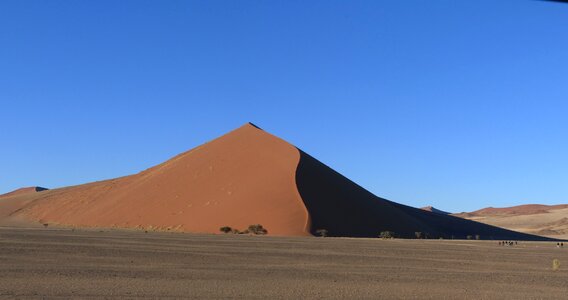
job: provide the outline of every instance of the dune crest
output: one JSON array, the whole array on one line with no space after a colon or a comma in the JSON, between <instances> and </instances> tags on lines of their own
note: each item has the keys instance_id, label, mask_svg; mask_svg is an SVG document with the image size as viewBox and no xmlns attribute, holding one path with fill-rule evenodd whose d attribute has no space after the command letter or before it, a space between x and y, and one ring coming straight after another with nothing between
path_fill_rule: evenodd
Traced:
<instances>
[{"instance_id":1,"label":"dune crest","mask_svg":"<svg viewBox=\"0 0 568 300\"><path fill-rule=\"evenodd\" d=\"M32 186L34 187L26 187L20 188L10 192L3 194L0 195L0 198L6 197L10 197L15 196L26 194L40 192L48 190L47 188L36 186Z\"/></svg>"}]
</instances>

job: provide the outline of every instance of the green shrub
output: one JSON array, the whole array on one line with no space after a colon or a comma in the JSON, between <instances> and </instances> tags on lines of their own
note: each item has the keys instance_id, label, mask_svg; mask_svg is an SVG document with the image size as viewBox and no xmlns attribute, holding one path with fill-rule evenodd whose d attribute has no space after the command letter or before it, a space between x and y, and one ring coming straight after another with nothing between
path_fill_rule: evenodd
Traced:
<instances>
[{"instance_id":1,"label":"green shrub","mask_svg":"<svg viewBox=\"0 0 568 300\"><path fill-rule=\"evenodd\" d=\"M328 230L324 229L319 229L315 231L317 232L316 233L318 236L325 237L328 235Z\"/></svg>"},{"instance_id":2,"label":"green shrub","mask_svg":"<svg viewBox=\"0 0 568 300\"><path fill-rule=\"evenodd\" d=\"M379 237L383 239L391 239L395 237L395 233L391 231L382 231L381 233L380 231Z\"/></svg>"}]
</instances>

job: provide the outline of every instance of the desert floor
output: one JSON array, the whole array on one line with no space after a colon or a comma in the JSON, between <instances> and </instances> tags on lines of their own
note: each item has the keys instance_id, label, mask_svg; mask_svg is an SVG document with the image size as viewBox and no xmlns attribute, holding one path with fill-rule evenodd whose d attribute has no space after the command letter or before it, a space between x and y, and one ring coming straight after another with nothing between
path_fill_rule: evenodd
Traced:
<instances>
[{"instance_id":1,"label":"desert floor","mask_svg":"<svg viewBox=\"0 0 568 300\"><path fill-rule=\"evenodd\" d=\"M122 298L262 298L266 299L279 298L387 298L492 298L496 299L531 298L568 298L568 244L564 249L556 248L556 243L536 242L521 242L514 247L498 246L496 241L350 239L344 238L290 238L263 236L209 235L129 231L50 229L27 229L2 227L0 231L0 298L87 298L91 297ZM552 271L552 261L555 257L561 261L560 270Z\"/></svg>"}]
</instances>

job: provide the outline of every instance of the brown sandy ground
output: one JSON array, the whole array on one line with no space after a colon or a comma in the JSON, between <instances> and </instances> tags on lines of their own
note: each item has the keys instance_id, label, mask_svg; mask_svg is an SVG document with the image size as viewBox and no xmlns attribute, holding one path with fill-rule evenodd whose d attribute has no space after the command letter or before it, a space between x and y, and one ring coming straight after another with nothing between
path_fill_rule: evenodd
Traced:
<instances>
[{"instance_id":1,"label":"brown sandy ground","mask_svg":"<svg viewBox=\"0 0 568 300\"><path fill-rule=\"evenodd\" d=\"M455 299L566 299L568 292L568 248L557 249L554 242L522 242L517 246L510 247L498 246L496 241L424 240L403 240L217 235L205 235L132 231L115 231L0 228L0 298L88 298L92 297L115 298L231 298L254 299L353 298L394 299L398 298ZM558 271L551 271L553 258L559 259L562 264Z\"/></svg>"}]
</instances>

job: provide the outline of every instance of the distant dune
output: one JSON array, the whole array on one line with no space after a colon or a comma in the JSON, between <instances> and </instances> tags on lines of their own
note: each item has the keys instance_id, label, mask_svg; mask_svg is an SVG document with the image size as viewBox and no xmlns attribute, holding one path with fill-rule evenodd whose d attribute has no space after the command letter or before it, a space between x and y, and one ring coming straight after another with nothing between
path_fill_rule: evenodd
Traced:
<instances>
[{"instance_id":1,"label":"distant dune","mask_svg":"<svg viewBox=\"0 0 568 300\"><path fill-rule=\"evenodd\" d=\"M429 211L430 212L440 214L447 215L451 214L449 212L443 211L433 207L434 206L427 206L425 207L419 208L425 211Z\"/></svg>"},{"instance_id":2,"label":"distant dune","mask_svg":"<svg viewBox=\"0 0 568 300\"><path fill-rule=\"evenodd\" d=\"M161 164L134 175L108 180L35 193L12 194L1 199L0 224L16 220L65 226L135 228L149 230L164 230L206 233L218 233L221 226L243 229L252 224L262 224L271 235L301 236L316 234L319 229L326 229L330 236L375 237L382 231L393 231L397 237L414 238L417 231L431 238L462 238L500 239L541 240L546 238L512 231L439 213L428 212L379 198L294 146L249 123L223 136L175 157Z\"/></svg>"},{"instance_id":3,"label":"distant dune","mask_svg":"<svg viewBox=\"0 0 568 300\"><path fill-rule=\"evenodd\" d=\"M467 213L468 212L453 214L455 216L501 227L521 232L532 234L541 235L553 238L564 239L568 239L568 204L558 205L527 204L518 206L499 208L490 207Z\"/></svg>"}]
</instances>

